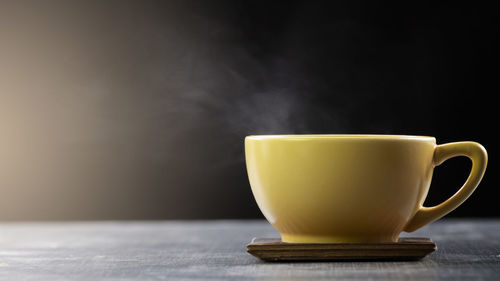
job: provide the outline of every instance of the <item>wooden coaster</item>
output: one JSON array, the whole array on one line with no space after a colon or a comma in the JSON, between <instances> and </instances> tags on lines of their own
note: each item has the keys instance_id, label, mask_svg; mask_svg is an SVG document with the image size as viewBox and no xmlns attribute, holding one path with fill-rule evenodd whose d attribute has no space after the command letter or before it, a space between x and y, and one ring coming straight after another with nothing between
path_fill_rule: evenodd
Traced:
<instances>
[{"instance_id":1,"label":"wooden coaster","mask_svg":"<svg viewBox=\"0 0 500 281\"><path fill-rule=\"evenodd\" d=\"M339 260L419 260L437 249L436 245L430 238L400 238L398 242L376 243L352 243L330 244L294 243L289 243L283 242L278 238L254 238L247 246L247 252L260 259L267 261L316 261Z\"/></svg>"}]
</instances>

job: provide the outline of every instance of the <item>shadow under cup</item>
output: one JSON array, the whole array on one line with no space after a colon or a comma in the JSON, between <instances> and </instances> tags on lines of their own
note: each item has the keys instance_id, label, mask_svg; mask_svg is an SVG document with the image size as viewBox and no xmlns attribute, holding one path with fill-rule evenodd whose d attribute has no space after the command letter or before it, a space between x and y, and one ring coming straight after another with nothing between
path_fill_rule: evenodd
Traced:
<instances>
[{"instance_id":1,"label":"shadow under cup","mask_svg":"<svg viewBox=\"0 0 500 281\"><path fill-rule=\"evenodd\" d=\"M487 157L486 151L480 144L473 142L461 142L437 145L434 137L377 135L266 135L245 137L245 149L247 170L253 194L261 211L269 222L279 231L284 242L323 243L396 242L402 231L413 231L447 214L463 202L474 190L479 183L486 169ZM462 155L471 158L473 162L470 176L462 188L452 197L438 206L428 208L422 206L429 188L434 167L449 158Z\"/></svg>"}]
</instances>

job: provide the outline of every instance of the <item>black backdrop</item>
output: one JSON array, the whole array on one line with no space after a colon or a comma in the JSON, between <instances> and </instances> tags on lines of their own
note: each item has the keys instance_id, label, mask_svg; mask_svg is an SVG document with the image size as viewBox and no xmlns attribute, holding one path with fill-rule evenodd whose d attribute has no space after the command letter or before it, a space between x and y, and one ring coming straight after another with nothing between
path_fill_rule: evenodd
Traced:
<instances>
[{"instance_id":1,"label":"black backdrop","mask_svg":"<svg viewBox=\"0 0 500 281\"><path fill-rule=\"evenodd\" d=\"M497 206L496 149L496 128L495 97L498 92L498 45L493 42L498 39L498 21L492 6L476 3L461 4L456 2L441 3L403 2L382 4L375 1L320 1L260 2L251 1L243 3L223 3L219 8L224 11L224 21L240 35L234 44L244 49L257 61L266 67L264 82L251 77L252 82L268 90L261 99L270 104L258 108L254 114L263 114L263 118L248 125L241 119L242 126L246 126L245 134L289 133L374 133L435 135L439 143L472 139L483 144L489 152L490 162L485 178L475 194L451 215L456 216L499 216L500 210ZM435 205L452 195L463 183L470 168L469 160L462 158L455 158L436 169L432 185L426 205ZM241 207L236 213L253 218L257 212L247 203L251 193L243 192L236 197ZM242 187L246 179L240 164L234 167L234 177L228 177L227 186ZM240 144L244 134L236 141ZM275 112L260 112L268 109Z\"/></svg>"},{"instance_id":2,"label":"black backdrop","mask_svg":"<svg viewBox=\"0 0 500 281\"><path fill-rule=\"evenodd\" d=\"M482 143L489 152L490 162L483 181L476 191L452 216L499 216L497 147L498 41L498 10L489 4L477 2L398 1L394 4L375 1L111 1L5 1L0 10L0 32L5 40L0 53L14 65L32 65L10 69L2 78L4 101L12 130L4 133L14 140L0 159L2 192L0 219L182 219L257 218L261 216L252 196L245 169L243 140L246 135L258 134L340 133L434 135L439 143L470 140ZM437 204L453 194L466 179L471 164L464 158L455 158L436 168L426 206ZM24 40L31 43L20 45L14 40Z\"/></svg>"}]
</instances>

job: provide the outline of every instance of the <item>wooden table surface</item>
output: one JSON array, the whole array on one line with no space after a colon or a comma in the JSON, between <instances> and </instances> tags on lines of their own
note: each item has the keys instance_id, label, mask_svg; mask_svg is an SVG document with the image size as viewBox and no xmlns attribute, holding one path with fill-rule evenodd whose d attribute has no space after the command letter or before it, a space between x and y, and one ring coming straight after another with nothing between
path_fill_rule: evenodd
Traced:
<instances>
[{"instance_id":1,"label":"wooden table surface","mask_svg":"<svg viewBox=\"0 0 500 281\"><path fill-rule=\"evenodd\" d=\"M439 249L421 261L413 262L341 262L301 263L269 263L263 262L246 253L245 246L253 237L278 237L273 228L266 221L194 221L64 222L30 223L0 223L0 280L208 280L371 280L500 280L500 220L470 220L447 219L435 223L411 235L431 237L436 243Z\"/></svg>"}]
</instances>

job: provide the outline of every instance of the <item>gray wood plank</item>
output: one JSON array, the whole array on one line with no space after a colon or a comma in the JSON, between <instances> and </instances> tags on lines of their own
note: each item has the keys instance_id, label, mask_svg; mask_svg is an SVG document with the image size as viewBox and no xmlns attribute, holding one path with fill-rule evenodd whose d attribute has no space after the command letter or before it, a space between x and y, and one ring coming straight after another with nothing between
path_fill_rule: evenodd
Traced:
<instances>
[{"instance_id":1,"label":"gray wood plank","mask_svg":"<svg viewBox=\"0 0 500 281\"><path fill-rule=\"evenodd\" d=\"M417 232L403 236L429 237L438 245L438 250L420 261L402 262L371 262L265 263L247 253L245 247L252 237L277 237L277 233L266 221L205 221L77 222L17 223L0 223L0 280L289 280L329 280L333 279L350 280L500 280L500 220L467 220L447 219L435 223Z\"/></svg>"}]
</instances>

